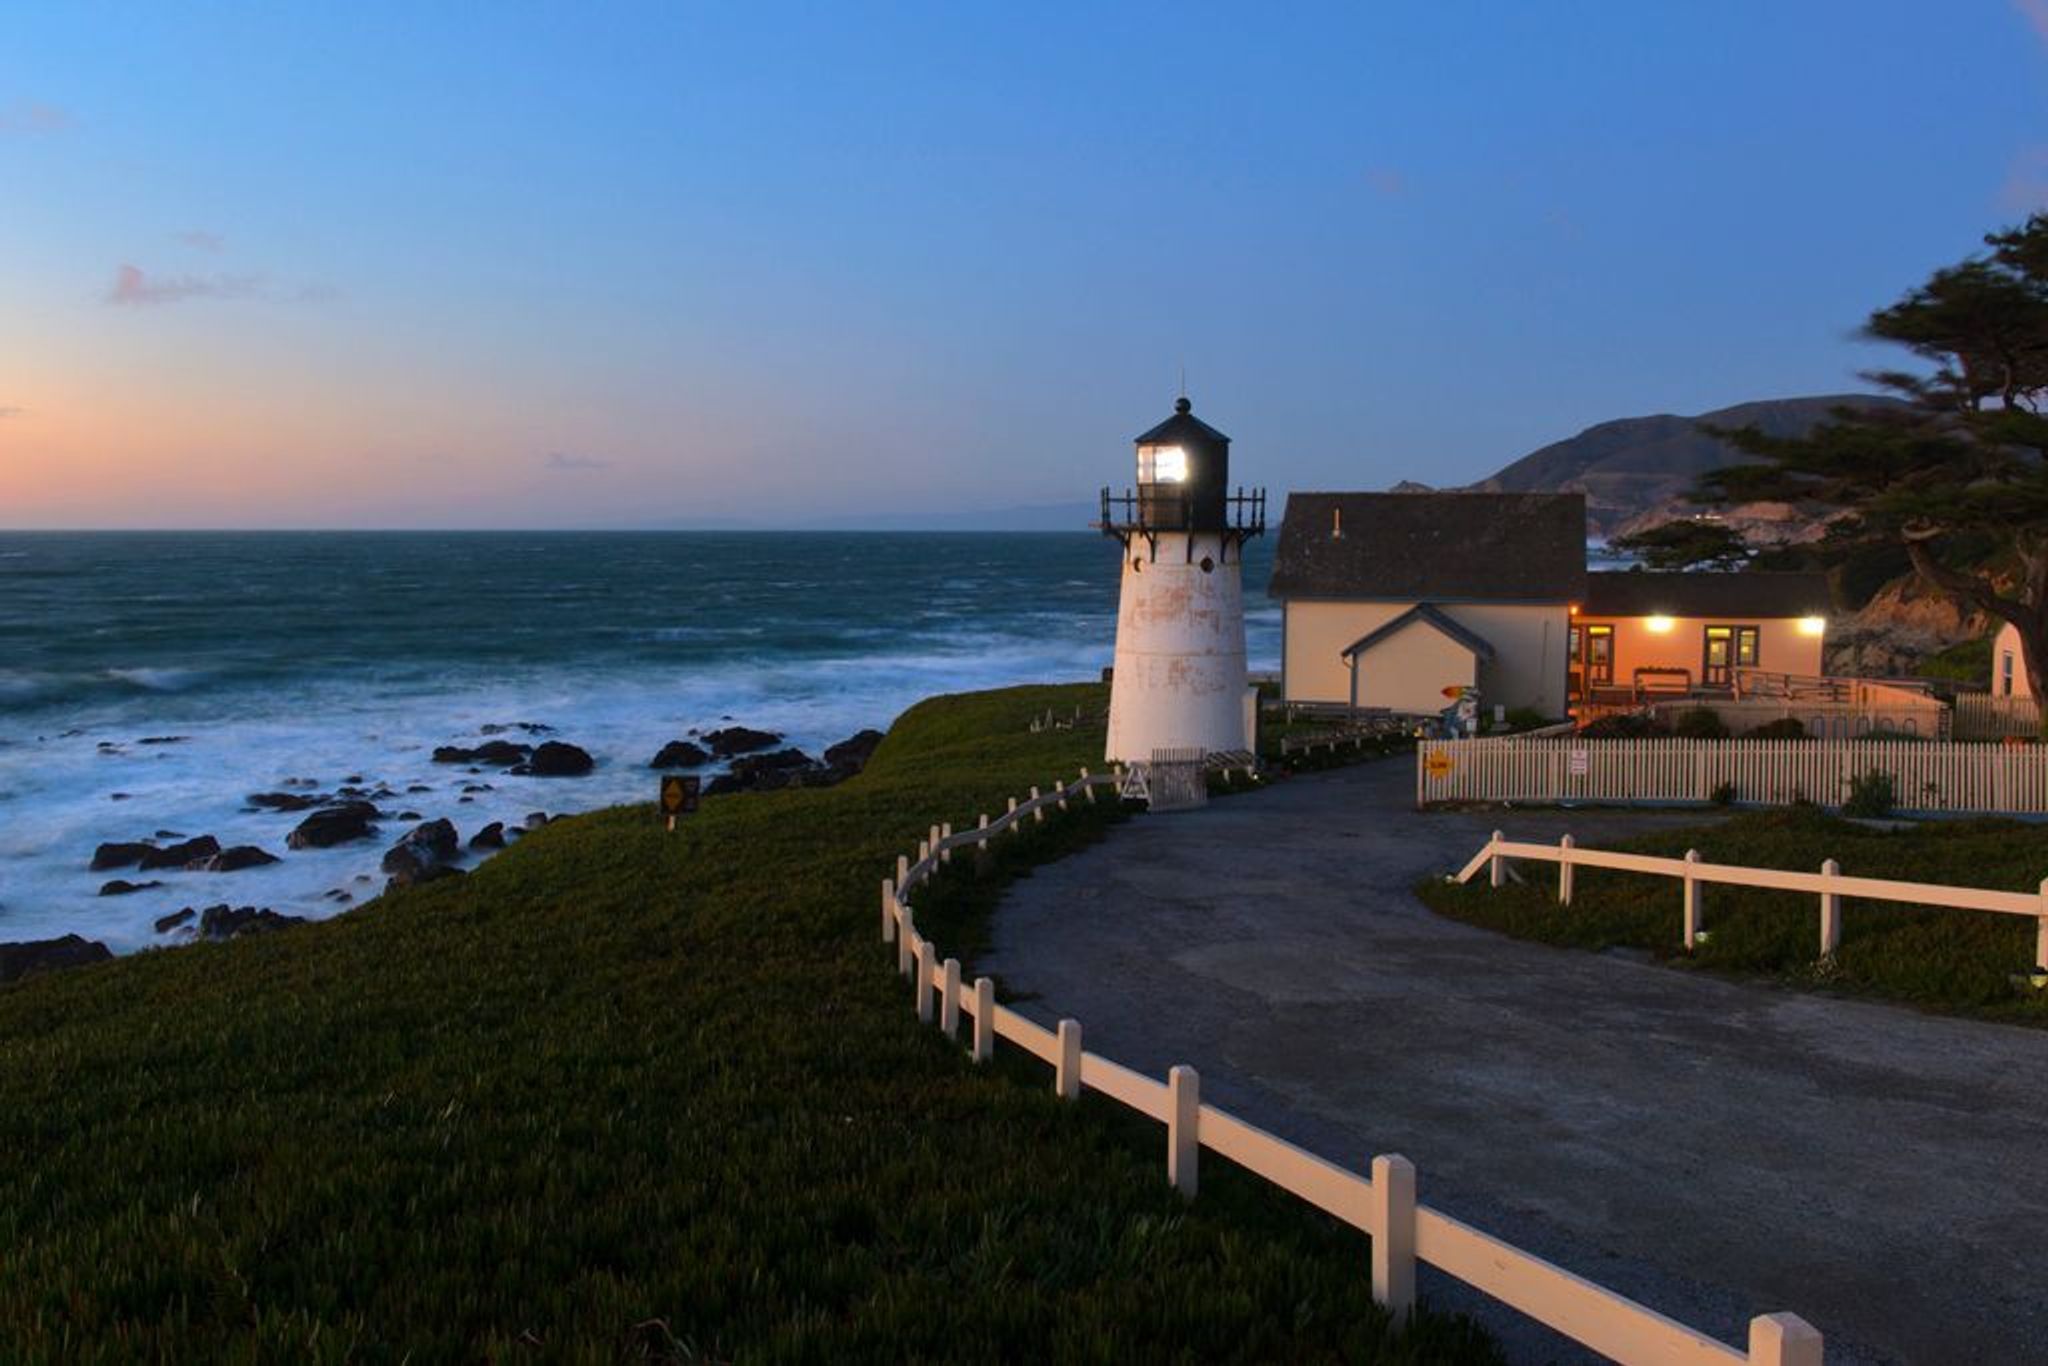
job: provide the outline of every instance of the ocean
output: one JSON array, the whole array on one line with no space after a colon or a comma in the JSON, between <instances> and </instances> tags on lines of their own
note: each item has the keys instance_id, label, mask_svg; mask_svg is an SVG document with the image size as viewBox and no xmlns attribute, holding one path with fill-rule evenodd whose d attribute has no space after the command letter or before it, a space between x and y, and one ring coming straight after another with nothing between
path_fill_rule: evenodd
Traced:
<instances>
[{"instance_id":1,"label":"ocean","mask_svg":"<svg viewBox=\"0 0 2048 1366\"><path fill-rule=\"evenodd\" d=\"M664 742L732 722L779 732L810 755L866 726L880 728L920 697L1020 683L1093 679L1112 658L1119 563L1114 543L1090 534L737 533L0 533L0 943L78 933L120 952L176 941L152 928L160 915L223 902L318 918L344 909L329 892L365 899L380 889L379 856L413 822L385 821L381 838L324 850L286 851L284 837L302 816L247 808L248 793L381 786L403 795L380 806L452 819L464 840L484 824L655 798L648 761ZM431 762L436 745L480 743L486 726L541 723L598 760L587 778L512 777ZM171 837L161 831L261 847L281 861L232 873L88 871L99 842ZM1244 571L1252 668L1278 667L1279 611L1264 595L1272 547L1252 544ZM162 879L163 888L104 898L97 891L109 878Z\"/></svg>"}]
</instances>

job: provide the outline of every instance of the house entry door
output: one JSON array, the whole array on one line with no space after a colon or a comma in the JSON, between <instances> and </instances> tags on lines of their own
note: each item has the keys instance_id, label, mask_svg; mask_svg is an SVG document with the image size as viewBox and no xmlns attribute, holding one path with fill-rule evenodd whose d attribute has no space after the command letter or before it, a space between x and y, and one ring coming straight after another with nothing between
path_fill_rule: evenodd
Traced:
<instances>
[{"instance_id":1,"label":"house entry door","mask_svg":"<svg viewBox=\"0 0 2048 1366\"><path fill-rule=\"evenodd\" d=\"M1760 629L1754 626L1710 625L1705 628L1702 676L1703 685L1715 687L1729 687L1733 681L1733 670L1737 667L1755 668L1758 663Z\"/></svg>"}]
</instances>

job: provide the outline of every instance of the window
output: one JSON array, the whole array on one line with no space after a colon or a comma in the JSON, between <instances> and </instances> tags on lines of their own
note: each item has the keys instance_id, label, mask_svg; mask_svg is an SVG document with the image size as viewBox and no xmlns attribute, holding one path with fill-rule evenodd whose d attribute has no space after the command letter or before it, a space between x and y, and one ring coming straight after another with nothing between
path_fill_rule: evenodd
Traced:
<instances>
[{"instance_id":1,"label":"window","mask_svg":"<svg viewBox=\"0 0 2048 1366\"><path fill-rule=\"evenodd\" d=\"M1612 625L1588 625L1583 627L1585 676L1588 686L1612 685L1614 664L1614 629Z\"/></svg>"},{"instance_id":2,"label":"window","mask_svg":"<svg viewBox=\"0 0 2048 1366\"><path fill-rule=\"evenodd\" d=\"M2000 696L2013 696L2013 689L2015 658L2011 651L2005 651L2000 654L1998 689Z\"/></svg>"},{"instance_id":3,"label":"window","mask_svg":"<svg viewBox=\"0 0 2048 1366\"><path fill-rule=\"evenodd\" d=\"M1730 686L1735 668L1754 668L1760 666L1760 627L1737 625L1708 625L1704 632L1702 683L1708 686Z\"/></svg>"}]
</instances>

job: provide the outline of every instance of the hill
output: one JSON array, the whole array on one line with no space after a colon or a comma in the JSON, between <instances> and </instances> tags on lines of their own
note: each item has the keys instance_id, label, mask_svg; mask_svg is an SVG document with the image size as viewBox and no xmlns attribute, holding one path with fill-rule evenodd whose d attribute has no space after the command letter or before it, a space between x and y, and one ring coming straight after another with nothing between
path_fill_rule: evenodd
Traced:
<instances>
[{"instance_id":1,"label":"hill","mask_svg":"<svg viewBox=\"0 0 2048 1366\"><path fill-rule=\"evenodd\" d=\"M1869 394L1838 394L1748 402L1693 416L1663 414L1606 421L1528 454L1472 487L1477 490L1515 492L1578 491L1587 496L1589 532L1602 537L1618 534L1630 525L1671 516L1703 473L1749 459L1742 452L1701 430L1700 423L1732 428L1754 425L1773 436L1800 436L1828 418L1834 407L1891 404L1897 400Z\"/></svg>"}]
</instances>

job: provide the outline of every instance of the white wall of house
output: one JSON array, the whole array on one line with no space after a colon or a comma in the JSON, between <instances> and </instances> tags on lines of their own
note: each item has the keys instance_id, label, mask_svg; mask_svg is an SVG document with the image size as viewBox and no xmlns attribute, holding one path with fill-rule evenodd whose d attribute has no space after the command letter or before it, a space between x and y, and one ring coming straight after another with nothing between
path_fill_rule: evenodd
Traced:
<instances>
[{"instance_id":1,"label":"white wall of house","mask_svg":"<svg viewBox=\"0 0 2048 1366\"><path fill-rule=\"evenodd\" d=\"M2007 622L1999 631L1993 646L1991 688L1993 695L2029 698L2035 695L2016 627Z\"/></svg>"},{"instance_id":2,"label":"white wall of house","mask_svg":"<svg viewBox=\"0 0 2048 1366\"><path fill-rule=\"evenodd\" d=\"M1584 615L1576 619L1583 639L1591 626L1613 627L1613 666L1610 687L1630 687L1637 668L1684 669L1695 687L1705 683L1706 632L1709 625L1756 629L1755 661L1737 660L1731 662L1764 670L1806 676L1821 676L1823 635L1811 633L1800 618L1607 617Z\"/></svg>"},{"instance_id":3,"label":"white wall of house","mask_svg":"<svg viewBox=\"0 0 2048 1366\"><path fill-rule=\"evenodd\" d=\"M1478 685L1478 660L1472 651L1427 622L1417 619L1354 658L1358 706L1383 707L1397 712L1425 714L1440 711L1452 703L1443 690Z\"/></svg>"},{"instance_id":4,"label":"white wall of house","mask_svg":"<svg viewBox=\"0 0 2048 1366\"><path fill-rule=\"evenodd\" d=\"M1562 717L1566 711L1568 605L1564 603L1440 602L1434 603L1443 613L1491 643L1497 656L1479 664L1477 682L1482 706L1530 707L1549 717ZM1417 601L1321 601L1294 599L1284 603L1284 684L1288 701L1346 703L1350 700L1350 673L1341 652L1364 635L1418 605ZM1438 700L1421 710L1434 712L1447 704L1439 689L1456 680L1447 679L1433 689ZM1441 633L1429 628L1422 633L1451 645ZM1396 638L1404 644L1416 632L1410 627ZM1369 660L1386 653L1390 641L1370 653Z\"/></svg>"}]
</instances>

